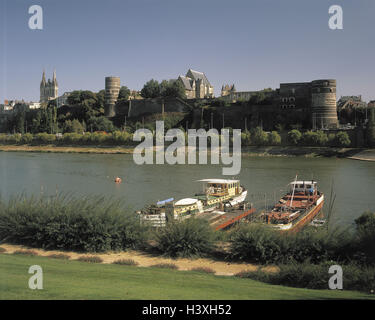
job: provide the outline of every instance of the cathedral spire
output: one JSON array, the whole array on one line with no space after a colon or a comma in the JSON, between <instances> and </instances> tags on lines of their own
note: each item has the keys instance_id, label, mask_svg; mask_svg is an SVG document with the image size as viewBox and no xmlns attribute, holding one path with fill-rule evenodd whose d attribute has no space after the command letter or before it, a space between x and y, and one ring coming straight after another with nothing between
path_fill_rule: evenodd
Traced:
<instances>
[{"instance_id":1,"label":"cathedral spire","mask_svg":"<svg viewBox=\"0 0 375 320\"><path fill-rule=\"evenodd\" d=\"M45 71L43 70L42 78L41 85L42 86L44 86L46 83L45 75Z\"/></svg>"},{"instance_id":2,"label":"cathedral spire","mask_svg":"<svg viewBox=\"0 0 375 320\"><path fill-rule=\"evenodd\" d=\"M57 86L58 86L57 81L56 74L56 70L54 70L53 74L53 78L52 83Z\"/></svg>"}]
</instances>

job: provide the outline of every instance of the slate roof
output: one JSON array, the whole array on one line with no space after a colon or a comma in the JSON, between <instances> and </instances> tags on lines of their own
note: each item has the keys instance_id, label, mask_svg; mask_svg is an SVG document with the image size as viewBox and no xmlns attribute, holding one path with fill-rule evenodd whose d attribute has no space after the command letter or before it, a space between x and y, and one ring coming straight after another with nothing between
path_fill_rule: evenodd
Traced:
<instances>
[{"instance_id":1,"label":"slate roof","mask_svg":"<svg viewBox=\"0 0 375 320\"><path fill-rule=\"evenodd\" d=\"M211 85L207 78L203 72L196 71L191 69L189 69L186 75L186 77L192 76L194 80L202 79L203 80L203 84L206 85L211 86Z\"/></svg>"},{"instance_id":2,"label":"slate roof","mask_svg":"<svg viewBox=\"0 0 375 320\"><path fill-rule=\"evenodd\" d=\"M191 79L187 77L179 75L181 76L178 77L182 80L183 86L184 84L185 89L190 90L192 90L191 81Z\"/></svg>"}]
</instances>

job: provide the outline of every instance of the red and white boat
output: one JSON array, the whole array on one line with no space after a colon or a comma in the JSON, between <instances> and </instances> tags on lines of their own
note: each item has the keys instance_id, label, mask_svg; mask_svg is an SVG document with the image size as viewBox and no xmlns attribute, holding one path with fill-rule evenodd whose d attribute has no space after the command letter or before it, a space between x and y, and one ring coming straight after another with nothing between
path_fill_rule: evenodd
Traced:
<instances>
[{"instance_id":1,"label":"red and white boat","mask_svg":"<svg viewBox=\"0 0 375 320\"><path fill-rule=\"evenodd\" d=\"M286 231L299 231L304 226L312 221L321 211L324 203L324 194L317 190L317 182L313 180L305 180L297 181L297 176L294 182L290 182L290 191L281 198L277 204L273 207L272 211L266 212L262 214L263 221L268 224L279 230Z\"/></svg>"}]
</instances>

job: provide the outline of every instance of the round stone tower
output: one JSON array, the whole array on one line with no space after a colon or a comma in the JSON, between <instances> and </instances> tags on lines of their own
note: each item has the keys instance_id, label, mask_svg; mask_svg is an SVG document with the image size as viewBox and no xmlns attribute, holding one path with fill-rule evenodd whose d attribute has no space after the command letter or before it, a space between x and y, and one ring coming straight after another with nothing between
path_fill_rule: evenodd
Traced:
<instances>
[{"instance_id":1,"label":"round stone tower","mask_svg":"<svg viewBox=\"0 0 375 320\"><path fill-rule=\"evenodd\" d=\"M106 77L105 80L105 116L110 117L116 116L115 115L115 105L119 95L120 87L120 78L111 76L112 77Z\"/></svg>"},{"instance_id":2,"label":"round stone tower","mask_svg":"<svg viewBox=\"0 0 375 320\"><path fill-rule=\"evenodd\" d=\"M312 96L312 122L313 128L320 128L337 127L338 123L336 103L336 80L331 79L327 80L318 80L312 81L311 86Z\"/></svg>"}]
</instances>

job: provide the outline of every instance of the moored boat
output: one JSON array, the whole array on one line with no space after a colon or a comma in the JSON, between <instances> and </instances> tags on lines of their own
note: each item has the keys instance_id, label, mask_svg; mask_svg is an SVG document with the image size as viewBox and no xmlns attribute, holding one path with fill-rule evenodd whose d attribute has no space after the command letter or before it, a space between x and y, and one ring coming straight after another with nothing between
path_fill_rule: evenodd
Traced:
<instances>
[{"instance_id":1,"label":"moored boat","mask_svg":"<svg viewBox=\"0 0 375 320\"><path fill-rule=\"evenodd\" d=\"M234 221L237 221L233 215L225 215L224 212L237 209L244 203L247 195L247 190L241 185L239 180L219 179L204 179L198 181L202 183L202 188L200 192L191 197L181 199L176 201L172 198L167 201L160 202L155 205L149 206L137 213L140 215L141 222L146 222L155 227L164 226L168 220L178 219L182 220L194 216L201 218L205 218L208 214L221 216L222 224L224 226L224 218L227 217ZM250 210L247 205L247 212L252 213L254 209ZM244 215L242 211L237 214Z\"/></svg>"},{"instance_id":2,"label":"moored boat","mask_svg":"<svg viewBox=\"0 0 375 320\"><path fill-rule=\"evenodd\" d=\"M317 187L317 182L313 180L305 180L297 181L297 176L294 182L290 182L290 189L269 212L265 212L261 215L263 222L281 231L298 231L313 220L319 213L322 209L324 202L324 194L319 191Z\"/></svg>"}]
</instances>

